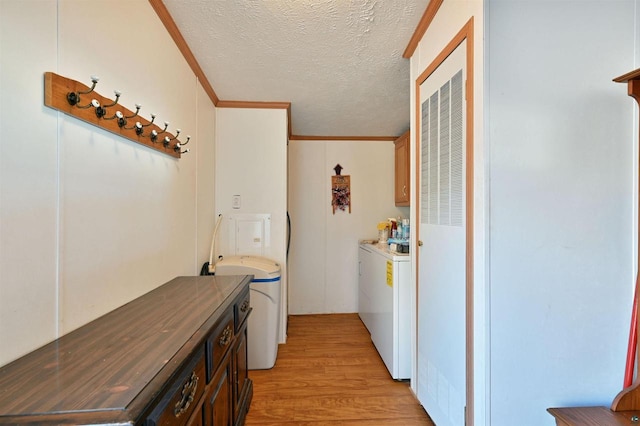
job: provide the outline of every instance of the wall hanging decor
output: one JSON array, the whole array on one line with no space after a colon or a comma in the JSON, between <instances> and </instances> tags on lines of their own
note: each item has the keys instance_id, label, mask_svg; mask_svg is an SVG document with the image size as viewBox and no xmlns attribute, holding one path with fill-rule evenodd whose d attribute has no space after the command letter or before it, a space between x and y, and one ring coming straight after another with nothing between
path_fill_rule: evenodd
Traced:
<instances>
[{"instance_id":1,"label":"wall hanging decor","mask_svg":"<svg viewBox=\"0 0 640 426\"><path fill-rule=\"evenodd\" d=\"M121 94L118 90L114 90L115 100L104 97L94 90L100 78L91 76L92 85L91 87L51 72L45 72L44 77L44 104L47 106L135 142L139 143L176 158L180 158L182 154L189 152L189 149L181 149L191 140L189 135L183 143L178 140L180 129L175 129L175 136L167 131L170 122L165 122L162 128L153 123L157 115L151 114L151 120L146 120L138 115L143 105L136 104L134 112L118 104Z\"/></svg>"},{"instance_id":2,"label":"wall hanging decor","mask_svg":"<svg viewBox=\"0 0 640 426\"><path fill-rule=\"evenodd\" d=\"M342 168L338 163L334 168L336 175L331 177L332 201L332 208L334 215L337 209L344 211L348 210L351 214L350 189L350 175L340 175Z\"/></svg>"}]
</instances>

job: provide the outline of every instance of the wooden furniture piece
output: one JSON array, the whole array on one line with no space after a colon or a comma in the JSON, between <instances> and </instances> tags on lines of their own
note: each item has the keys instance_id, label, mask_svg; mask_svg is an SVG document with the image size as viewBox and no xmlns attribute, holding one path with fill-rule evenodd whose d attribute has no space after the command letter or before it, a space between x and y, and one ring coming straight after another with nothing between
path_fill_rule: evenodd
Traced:
<instances>
[{"instance_id":1,"label":"wooden furniture piece","mask_svg":"<svg viewBox=\"0 0 640 426\"><path fill-rule=\"evenodd\" d=\"M615 412L606 407L576 407L572 408L549 408L547 411L555 417L558 426L621 426L636 425L640 424L636 419L640 415L640 411L629 411Z\"/></svg>"},{"instance_id":2,"label":"wooden furniture piece","mask_svg":"<svg viewBox=\"0 0 640 426\"><path fill-rule=\"evenodd\" d=\"M408 131L394 141L395 149L395 206L410 206L410 145L409 141L410 131Z\"/></svg>"},{"instance_id":3,"label":"wooden furniture piece","mask_svg":"<svg viewBox=\"0 0 640 426\"><path fill-rule=\"evenodd\" d=\"M551 408L547 410L556 418L557 426L590 425L605 425L609 426L624 425L640 425L640 377L636 377L635 383L621 391L614 399L610 409L603 407ZM634 98L640 106L640 68L612 80L619 83L627 83L628 95ZM636 323L632 325L632 332L637 332L640 327L639 321L640 315L636 315ZM636 295L640 286L640 274L637 274L635 283ZM629 350L638 349L636 341L636 348L631 343ZM638 263L640 265L640 252L638 252ZM634 368L629 365L631 374ZM640 204L640 193L637 200ZM637 238L640 242L640 233ZM638 309L636 304L633 308Z\"/></svg>"},{"instance_id":4,"label":"wooden furniture piece","mask_svg":"<svg viewBox=\"0 0 640 426\"><path fill-rule=\"evenodd\" d=\"M243 425L253 394L252 382L247 375L247 318L251 310L249 303L249 287L251 276L200 276L196 277L179 277L0 369L0 423L52 425L66 424L207 425L234 426Z\"/></svg>"}]
</instances>

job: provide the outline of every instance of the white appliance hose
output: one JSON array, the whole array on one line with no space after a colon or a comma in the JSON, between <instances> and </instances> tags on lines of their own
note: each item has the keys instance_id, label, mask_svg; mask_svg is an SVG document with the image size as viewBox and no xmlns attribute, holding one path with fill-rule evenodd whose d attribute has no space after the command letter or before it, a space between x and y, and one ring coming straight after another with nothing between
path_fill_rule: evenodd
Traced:
<instances>
[{"instance_id":1,"label":"white appliance hose","mask_svg":"<svg viewBox=\"0 0 640 426\"><path fill-rule=\"evenodd\" d=\"M222 218L222 214L219 214L214 230L212 238L208 268L209 273L212 274L215 272L215 264L213 260L214 256L215 248L215 243L217 234Z\"/></svg>"}]
</instances>

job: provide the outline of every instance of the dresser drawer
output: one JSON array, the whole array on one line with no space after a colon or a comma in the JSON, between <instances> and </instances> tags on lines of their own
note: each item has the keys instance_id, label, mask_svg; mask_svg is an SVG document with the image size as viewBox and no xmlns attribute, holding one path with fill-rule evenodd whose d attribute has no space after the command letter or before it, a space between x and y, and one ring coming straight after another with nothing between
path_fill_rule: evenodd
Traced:
<instances>
[{"instance_id":1,"label":"dresser drawer","mask_svg":"<svg viewBox=\"0 0 640 426\"><path fill-rule=\"evenodd\" d=\"M250 292L248 287L245 292L240 296L234 306L235 324L235 331L237 332L240 328L250 311Z\"/></svg>"},{"instance_id":2,"label":"dresser drawer","mask_svg":"<svg viewBox=\"0 0 640 426\"><path fill-rule=\"evenodd\" d=\"M232 309L227 309L229 310L225 313L214 327L212 332L207 340L207 384L210 381L217 368L233 341L234 335L234 314Z\"/></svg>"},{"instance_id":3,"label":"dresser drawer","mask_svg":"<svg viewBox=\"0 0 640 426\"><path fill-rule=\"evenodd\" d=\"M196 408L205 388L205 359L203 351L198 354L169 386L152 412L147 418L145 424L151 426L172 425L183 425L190 417L195 408Z\"/></svg>"}]
</instances>

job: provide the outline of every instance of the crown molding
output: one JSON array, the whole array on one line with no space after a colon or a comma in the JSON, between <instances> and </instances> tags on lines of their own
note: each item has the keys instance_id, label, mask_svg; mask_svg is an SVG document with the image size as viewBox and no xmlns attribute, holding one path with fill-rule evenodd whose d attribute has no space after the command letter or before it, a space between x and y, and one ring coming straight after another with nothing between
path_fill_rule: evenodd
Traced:
<instances>
[{"instance_id":1,"label":"crown molding","mask_svg":"<svg viewBox=\"0 0 640 426\"><path fill-rule=\"evenodd\" d=\"M413 55L418 45L437 13L444 0L431 0L428 5L409 42L403 54L403 57L408 59Z\"/></svg>"}]
</instances>

